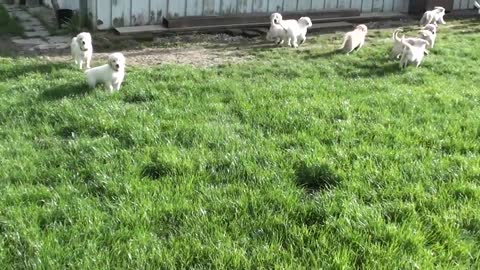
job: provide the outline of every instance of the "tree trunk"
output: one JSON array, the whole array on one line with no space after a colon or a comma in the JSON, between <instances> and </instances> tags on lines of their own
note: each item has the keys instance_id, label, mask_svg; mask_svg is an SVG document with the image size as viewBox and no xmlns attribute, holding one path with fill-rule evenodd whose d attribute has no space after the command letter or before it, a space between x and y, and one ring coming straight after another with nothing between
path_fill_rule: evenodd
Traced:
<instances>
[{"instance_id":1,"label":"tree trunk","mask_svg":"<svg viewBox=\"0 0 480 270\"><path fill-rule=\"evenodd\" d=\"M51 0L52 6L55 11L58 11L56 10L60 9L58 2L58 0Z\"/></svg>"}]
</instances>

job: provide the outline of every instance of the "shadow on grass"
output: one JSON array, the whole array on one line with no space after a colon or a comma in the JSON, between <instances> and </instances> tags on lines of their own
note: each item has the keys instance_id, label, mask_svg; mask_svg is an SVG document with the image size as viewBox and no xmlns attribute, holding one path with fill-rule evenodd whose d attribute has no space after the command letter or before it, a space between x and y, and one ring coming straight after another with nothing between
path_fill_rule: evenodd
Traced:
<instances>
[{"instance_id":1,"label":"shadow on grass","mask_svg":"<svg viewBox=\"0 0 480 270\"><path fill-rule=\"evenodd\" d=\"M381 62L361 62L353 61L349 63L349 66L345 66L341 68L336 70L339 75L343 77L352 78L356 78L360 77L365 78L375 78L387 76L391 74L397 73L401 72L398 61L392 61L386 58L381 60Z\"/></svg>"},{"instance_id":2,"label":"shadow on grass","mask_svg":"<svg viewBox=\"0 0 480 270\"><path fill-rule=\"evenodd\" d=\"M77 97L84 96L89 93L93 91L93 89L89 87L88 86L87 84L83 83L76 83L74 84L64 84L53 87L44 91L41 95L41 99L46 100L56 100L61 99L67 97Z\"/></svg>"},{"instance_id":3,"label":"shadow on grass","mask_svg":"<svg viewBox=\"0 0 480 270\"><path fill-rule=\"evenodd\" d=\"M50 63L33 64L25 65L21 64L17 64L12 66L0 66L0 78L3 80L16 79L22 76L24 76L32 73L36 73L47 74L59 69L64 69L71 68L70 64L64 63L60 63L48 62Z\"/></svg>"},{"instance_id":4,"label":"shadow on grass","mask_svg":"<svg viewBox=\"0 0 480 270\"><path fill-rule=\"evenodd\" d=\"M303 162L296 166L295 170L296 174L296 184L307 191L312 193L324 190L329 190L335 188L341 182L341 178L326 164L317 164L309 165Z\"/></svg>"}]
</instances>

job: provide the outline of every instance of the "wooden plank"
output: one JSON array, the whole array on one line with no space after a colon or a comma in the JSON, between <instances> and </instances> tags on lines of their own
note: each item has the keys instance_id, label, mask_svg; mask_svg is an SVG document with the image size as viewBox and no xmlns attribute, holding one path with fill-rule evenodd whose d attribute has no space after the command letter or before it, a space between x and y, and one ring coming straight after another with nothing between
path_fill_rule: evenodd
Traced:
<instances>
[{"instance_id":1,"label":"wooden plank","mask_svg":"<svg viewBox=\"0 0 480 270\"><path fill-rule=\"evenodd\" d=\"M169 28L191 27L196 26L220 25L250 23L269 23L269 14L244 14L246 15L226 16L197 16L177 18L166 18L164 24ZM347 17L360 16L360 11L355 9L335 9L331 10L326 10L311 12L287 12L283 13L284 19L297 19L303 16L307 16L312 19L321 19L337 17Z\"/></svg>"},{"instance_id":2,"label":"wooden plank","mask_svg":"<svg viewBox=\"0 0 480 270\"><path fill-rule=\"evenodd\" d=\"M149 0L134 0L136 1L131 0L131 21L130 25L136 26L143 25L147 24L149 19Z\"/></svg>"},{"instance_id":3,"label":"wooden plank","mask_svg":"<svg viewBox=\"0 0 480 270\"><path fill-rule=\"evenodd\" d=\"M341 21L339 22L323 23L319 23L315 24L310 28L308 29L308 33L328 33L343 30L349 30L353 29L353 24L345 21Z\"/></svg>"},{"instance_id":4,"label":"wooden plank","mask_svg":"<svg viewBox=\"0 0 480 270\"><path fill-rule=\"evenodd\" d=\"M180 0L171 0L169 1L167 17L171 18L174 17L181 17L185 16L186 9L185 2L186 1Z\"/></svg>"},{"instance_id":5,"label":"wooden plank","mask_svg":"<svg viewBox=\"0 0 480 270\"><path fill-rule=\"evenodd\" d=\"M96 12L97 10L97 28L100 30L105 30L110 29L112 25L111 24L112 20L111 15L111 10L110 1L96 1L97 3Z\"/></svg>"},{"instance_id":6,"label":"wooden plank","mask_svg":"<svg viewBox=\"0 0 480 270\"><path fill-rule=\"evenodd\" d=\"M337 0L326 0L325 4L325 8L328 9L333 9L337 8Z\"/></svg>"},{"instance_id":7,"label":"wooden plank","mask_svg":"<svg viewBox=\"0 0 480 270\"><path fill-rule=\"evenodd\" d=\"M350 0L338 0L337 3L338 3L337 8L349 8L350 2Z\"/></svg>"},{"instance_id":8,"label":"wooden plank","mask_svg":"<svg viewBox=\"0 0 480 270\"><path fill-rule=\"evenodd\" d=\"M114 29L121 35L129 34L131 35L135 34L156 33L171 33L194 32L215 32L236 29L252 29L269 26L269 22L265 22L261 23L230 24L220 25L198 26L193 27L177 28L169 28L159 25L149 25L133 27L120 27ZM351 23L362 23L386 20L395 20L407 18L406 15L398 13L373 13L371 14L353 17L335 18L325 18L312 20L316 28L321 27L316 24L330 23L341 22L337 25L341 25L346 22Z\"/></svg>"},{"instance_id":9,"label":"wooden plank","mask_svg":"<svg viewBox=\"0 0 480 270\"><path fill-rule=\"evenodd\" d=\"M187 3L186 10L186 16L198 16L203 14L203 0L189 0L185 3Z\"/></svg>"},{"instance_id":10,"label":"wooden plank","mask_svg":"<svg viewBox=\"0 0 480 270\"><path fill-rule=\"evenodd\" d=\"M362 4L363 4L362 0L351 0L350 8L353 8L361 10L362 8ZM399 1L404 1L402 0L396 0Z\"/></svg>"},{"instance_id":11,"label":"wooden plank","mask_svg":"<svg viewBox=\"0 0 480 270\"><path fill-rule=\"evenodd\" d=\"M299 11L309 11L311 9L311 5L312 1L310 0L298 0L297 9Z\"/></svg>"},{"instance_id":12,"label":"wooden plank","mask_svg":"<svg viewBox=\"0 0 480 270\"><path fill-rule=\"evenodd\" d=\"M372 12L372 8L373 0L363 0L362 8L362 12Z\"/></svg>"},{"instance_id":13,"label":"wooden plank","mask_svg":"<svg viewBox=\"0 0 480 270\"><path fill-rule=\"evenodd\" d=\"M384 0L384 7L383 11L386 12L391 12L393 9L394 0Z\"/></svg>"},{"instance_id":14,"label":"wooden plank","mask_svg":"<svg viewBox=\"0 0 480 270\"><path fill-rule=\"evenodd\" d=\"M462 0L461 3L461 7L459 8L464 9L468 9L468 0Z\"/></svg>"},{"instance_id":15,"label":"wooden plank","mask_svg":"<svg viewBox=\"0 0 480 270\"><path fill-rule=\"evenodd\" d=\"M296 11L297 9L297 0L285 0L283 4L283 12L288 11Z\"/></svg>"},{"instance_id":16,"label":"wooden plank","mask_svg":"<svg viewBox=\"0 0 480 270\"><path fill-rule=\"evenodd\" d=\"M217 8L217 1L213 0L204 0L203 7L203 14L206 15L214 15ZM219 8L220 0L218 2L218 6Z\"/></svg>"},{"instance_id":17,"label":"wooden plank","mask_svg":"<svg viewBox=\"0 0 480 270\"><path fill-rule=\"evenodd\" d=\"M253 4L252 10L254 13L267 12L268 4L268 0L253 0L252 6Z\"/></svg>"},{"instance_id":18,"label":"wooden plank","mask_svg":"<svg viewBox=\"0 0 480 270\"><path fill-rule=\"evenodd\" d=\"M252 10L253 0L238 0L237 3L237 13L251 13Z\"/></svg>"},{"instance_id":19,"label":"wooden plank","mask_svg":"<svg viewBox=\"0 0 480 270\"><path fill-rule=\"evenodd\" d=\"M237 0L220 0L222 1L221 4L220 12L219 14L229 15L233 14L237 14Z\"/></svg>"},{"instance_id":20,"label":"wooden plank","mask_svg":"<svg viewBox=\"0 0 480 270\"><path fill-rule=\"evenodd\" d=\"M460 9L461 3L462 0L454 0L454 2L453 9L455 10Z\"/></svg>"},{"instance_id":21,"label":"wooden plank","mask_svg":"<svg viewBox=\"0 0 480 270\"><path fill-rule=\"evenodd\" d=\"M162 22L163 17L167 14L167 1L169 0L152 0L150 4L150 9L151 7L150 14L150 23L153 24L161 24Z\"/></svg>"},{"instance_id":22,"label":"wooden plank","mask_svg":"<svg viewBox=\"0 0 480 270\"><path fill-rule=\"evenodd\" d=\"M326 4L326 0L313 0L312 5L312 10L322 10L324 9Z\"/></svg>"},{"instance_id":23,"label":"wooden plank","mask_svg":"<svg viewBox=\"0 0 480 270\"><path fill-rule=\"evenodd\" d=\"M126 26L130 25L130 0L115 0L117 1L112 1L112 19L113 27L117 27Z\"/></svg>"},{"instance_id":24,"label":"wooden plank","mask_svg":"<svg viewBox=\"0 0 480 270\"><path fill-rule=\"evenodd\" d=\"M283 4L284 0L269 0L268 7L268 12L272 13L277 12L282 12L283 10Z\"/></svg>"},{"instance_id":25,"label":"wooden plank","mask_svg":"<svg viewBox=\"0 0 480 270\"><path fill-rule=\"evenodd\" d=\"M383 10L384 0L373 0L372 9L373 12L382 12Z\"/></svg>"}]
</instances>

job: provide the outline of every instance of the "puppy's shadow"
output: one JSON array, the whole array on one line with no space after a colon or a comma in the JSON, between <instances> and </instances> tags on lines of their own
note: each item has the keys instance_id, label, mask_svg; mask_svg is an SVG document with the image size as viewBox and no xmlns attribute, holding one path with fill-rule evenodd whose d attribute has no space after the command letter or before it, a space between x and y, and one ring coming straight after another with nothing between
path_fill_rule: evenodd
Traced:
<instances>
[{"instance_id":1,"label":"puppy's shadow","mask_svg":"<svg viewBox=\"0 0 480 270\"><path fill-rule=\"evenodd\" d=\"M340 49L336 49L334 50L317 54L308 53L307 55L303 56L304 61L305 60L308 60L322 58L328 58L338 54L342 54L342 50Z\"/></svg>"},{"instance_id":2,"label":"puppy's shadow","mask_svg":"<svg viewBox=\"0 0 480 270\"><path fill-rule=\"evenodd\" d=\"M388 58L385 58L380 61L374 63L364 62L354 62L350 63L350 65L343 68L337 69L337 73L342 76L350 78L356 78L360 77L367 78L375 78L387 76L391 74L398 73L400 72L399 63L398 61L389 60Z\"/></svg>"},{"instance_id":3,"label":"puppy's shadow","mask_svg":"<svg viewBox=\"0 0 480 270\"><path fill-rule=\"evenodd\" d=\"M70 98L83 97L94 90L84 83L76 83L74 84L64 84L58 85L48 89L41 93L40 98L43 100L49 100L49 101L62 99L65 98Z\"/></svg>"}]
</instances>

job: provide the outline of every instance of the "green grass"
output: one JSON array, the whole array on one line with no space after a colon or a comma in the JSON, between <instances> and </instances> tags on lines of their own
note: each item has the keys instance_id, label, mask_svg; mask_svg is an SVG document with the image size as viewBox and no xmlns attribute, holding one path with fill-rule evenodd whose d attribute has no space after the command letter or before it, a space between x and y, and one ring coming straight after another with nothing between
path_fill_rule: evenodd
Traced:
<instances>
[{"instance_id":1,"label":"green grass","mask_svg":"<svg viewBox=\"0 0 480 270\"><path fill-rule=\"evenodd\" d=\"M342 37L323 35L311 40L300 51L282 48L253 50L255 61L209 68L168 65L146 69L130 68L123 88L118 94L108 95L100 88L90 92L83 82L82 73L68 64L47 64L36 59L0 58L0 263L3 269L61 269L72 266L79 269L135 269L214 268L233 269L270 268L286 269L478 269L480 254L480 80L480 26L476 20L441 27L437 44L421 68L399 71L398 63L386 59L390 45L390 31L371 31L366 47L350 56L328 54Z\"/></svg>"},{"instance_id":2,"label":"green grass","mask_svg":"<svg viewBox=\"0 0 480 270\"><path fill-rule=\"evenodd\" d=\"M11 18L5 7L0 4L0 35L3 34L21 35L23 33L23 29L21 25L13 18Z\"/></svg>"}]
</instances>

